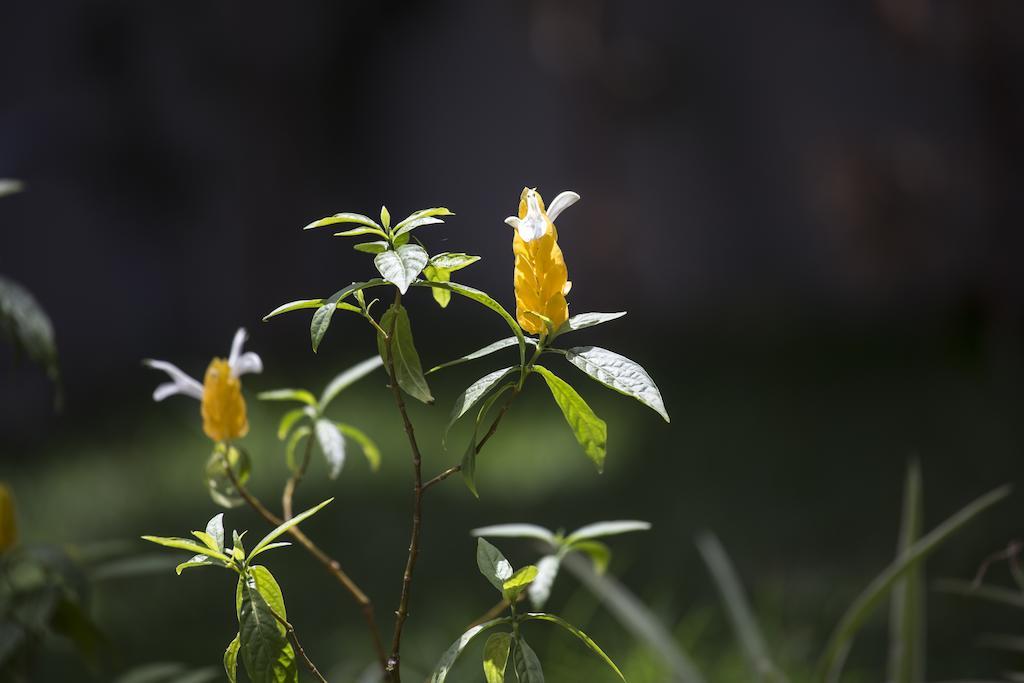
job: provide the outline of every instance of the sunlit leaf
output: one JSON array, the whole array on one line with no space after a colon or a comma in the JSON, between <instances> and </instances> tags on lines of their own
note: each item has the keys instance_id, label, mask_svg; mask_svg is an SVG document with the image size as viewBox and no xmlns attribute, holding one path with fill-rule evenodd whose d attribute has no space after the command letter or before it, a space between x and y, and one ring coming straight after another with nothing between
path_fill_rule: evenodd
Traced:
<instances>
[{"instance_id":1,"label":"sunlit leaf","mask_svg":"<svg viewBox=\"0 0 1024 683\"><path fill-rule=\"evenodd\" d=\"M328 467L328 477L333 480L339 475L345 460L345 445L343 436L337 426L329 420L322 418L315 422L315 431L320 448L327 461Z\"/></svg>"},{"instance_id":2,"label":"sunlit leaf","mask_svg":"<svg viewBox=\"0 0 1024 683\"><path fill-rule=\"evenodd\" d=\"M666 422L670 422L661 394L653 380L640 365L621 355L599 347L587 346L566 349L566 359L597 381L618 392L634 398L657 412Z\"/></svg>"},{"instance_id":3,"label":"sunlit leaf","mask_svg":"<svg viewBox=\"0 0 1024 683\"><path fill-rule=\"evenodd\" d=\"M286 453L286 462L290 471L296 472L301 468L296 459L296 452L299 444L303 438L307 437L312 438L313 429L307 425L302 425L293 431L287 442L285 451Z\"/></svg>"},{"instance_id":4,"label":"sunlit leaf","mask_svg":"<svg viewBox=\"0 0 1024 683\"><path fill-rule=\"evenodd\" d=\"M391 216L386 206L382 206L380 212L380 216L381 224L385 230L390 229L391 221Z\"/></svg>"},{"instance_id":5,"label":"sunlit leaf","mask_svg":"<svg viewBox=\"0 0 1024 683\"><path fill-rule=\"evenodd\" d=\"M374 441L362 431L355 427L344 423L336 423L336 425L344 436L352 439L359 444L373 472L379 470L381 462L381 451Z\"/></svg>"},{"instance_id":6,"label":"sunlit leaf","mask_svg":"<svg viewBox=\"0 0 1024 683\"><path fill-rule=\"evenodd\" d=\"M606 545L600 541L578 541L571 546L572 550L584 553L591 559L595 572L602 574L606 571L611 559L611 549Z\"/></svg>"},{"instance_id":7,"label":"sunlit leaf","mask_svg":"<svg viewBox=\"0 0 1024 683\"><path fill-rule=\"evenodd\" d=\"M594 463L599 473L603 470L606 453L607 431L606 423L598 417L578 393L568 384L542 366L536 364L532 369L542 376L577 440L587 455Z\"/></svg>"},{"instance_id":8,"label":"sunlit leaf","mask_svg":"<svg viewBox=\"0 0 1024 683\"><path fill-rule=\"evenodd\" d=\"M396 225L394 227L396 234L407 226L411 222L424 218L439 216L445 216L454 215L451 211L443 207L435 207L417 211L412 213Z\"/></svg>"},{"instance_id":9,"label":"sunlit leaf","mask_svg":"<svg viewBox=\"0 0 1024 683\"><path fill-rule=\"evenodd\" d=\"M538 573L538 567L534 565L528 565L518 570L508 579L503 582L502 587L503 594L507 600L512 601L526 588L534 581Z\"/></svg>"},{"instance_id":10,"label":"sunlit leaf","mask_svg":"<svg viewBox=\"0 0 1024 683\"><path fill-rule=\"evenodd\" d=\"M383 360L378 354L372 357L360 362L338 374L327 386L322 393L319 403L319 408L322 413L339 393L383 365Z\"/></svg>"},{"instance_id":11,"label":"sunlit leaf","mask_svg":"<svg viewBox=\"0 0 1024 683\"><path fill-rule=\"evenodd\" d=\"M419 227L427 225L444 223L439 218L424 216L403 224L401 228L396 228L395 235L397 237L404 235Z\"/></svg>"},{"instance_id":12,"label":"sunlit leaf","mask_svg":"<svg viewBox=\"0 0 1024 683\"><path fill-rule=\"evenodd\" d=\"M483 537L499 537L532 538L544 541L552 545L556 543L555 534L546 528L537 525L524 523L511 523L474 528L471 532L472 536Z\"/></svg>"},{"instance_id":13,"label":"sunlit leaf","mask_svg":"<svg viewBox=\"0 0 1024 683\"><path fill-rule=\"evenodd\" d=\"M257 395L258 399L270 401L292 401L301 402L311 406L317 406L316 399L311 392L303 389L296 389L286 388L261 392Z\"/></svg>"},{"instance_id":14,"label":"sunlit leaf","mask_svg":"<svg viewBox=\"0 0 1024 683\"><path fill-rule=\"evenodd\" d=\"M162 546L176 549L185 550L197 555L203 555L216 558L226 562L230 559L225 554L214 551L190 539L171 537L162 537L146 535L140 538Z\"/></svg>"},{"instance_id":15,"label":"sunlit leaf","mask_svg":"<svg viewBox=\"0 0 1024 683\"><path fill-rule=\"evenodd\" d=\"M254 548L250 556L254 556L263 548L268 545L281 535L293 527L315 514L335 499L332 497L284 522L266 535Z\"/></svg>"},{"instance_id":16,"label":"sunlit leaf","mask_svg":"<svg viewBox=\"0 0 1024 683\"><path fill-rule=\"evenodd\" d=\"M215 549L222 552L224 548L224 541L225 537L224 532L223 517L223 513L219 513L210 519L206 527L206 532L213 540L215 544Z\"/></svg>"},{"instance_id":17,"label":"sunlit leaf","mask_svg":"<svg viewBox=\"0 0 1024 683\"><path fill-rule=\"evenodd\" d=\"M278 606L271 602L276 596L280 596L280 589L264 567L253 567L252 571L239 578L239 590L240 598L238 606L240 654L250 679L254 683L291 683L299 681L294 651L287 640L284 627L279 623L274 613L285 619L282 600ZM272 582L276 592L266 584L266 576Z\"/></svg>"},{"instance_id":18,"label":"sunlit leaf","mask_svg":"<svg viewBox=\"0 0 1024 683\"><path fill-rule=\"evenodd\" d=\"M381 253L387 250L389 244L385 241L373 241L369 242L359 243L353 245L353 249L364 253L377 254Z\"/></svg>"},{"instance_id":19,"label":"sunlit leaf","mask_svg":"<svg viewBox=\"0 0 1024 683\"><path fill-rule=\"evenodd\" d=\"M480 260L480 256L471 255L459 252L455 253L449 252L442 252L430 258L429 263L436 268L452 272L462 269Z\"/></svg>"},{"instance_id":20,"label":"sunlit leaf","mask_svg":"<svg viewBox=\"0 0 1024 683\"><path fill-rule=\"evenodd\" d=\"M497 548L482 538L478 538L476 558L478 567L481 573L499 592L503 591L503 583L513 576L512 566Z\"/></svg>"},{"instance_id":21,"label":"sunlit leaf","mask_svg":"<svg viewBox=\"0 0 1024 683\"><path fill-rule=\"evenodd\" d=\"M224 654L223 662L225 671L228 677L229 683L237 683L237 661L240 645L240 633L236 635L227 648Z\"/></svg>"},{"instance_id":22,"label":"sunlit leaf","mask_svg":"<svg viewBox=\"0 0 1024 683\"><path fill-rule=\"evenodd\" d=\"M280 420L277 432L277 435L280 440L284 440L297 422L308 415L306 409L302 408L296 408L285 413Z\"/></svg>"},{"instance_id":23,"label":"sunlit leaf","mask_svg":"<svg viewBox=\"0 0 1024 683\"><path fill-rule=\"evenodd\" d=\"M346 297L358 291L387 284L386 280L375 278L364 282L355 282L334 294L338 297L336 308L359 314L363 313L360 308L343 302ZM278 307L263 317L264 321L281 314L293 311L307 309L319 309L328 301L324 299L306 299L291 302Z\"/></svg>"},{"instance_id":24,"label":"sunlit leaf","mask_svg":"<svg viewBox=\"0 0 1024 683\"><path fill-rule=\"evenodd\" d=\"M492 343L476 351L470 353L448 362L441 364L430 369L427 374L472 360L483 357L495 352L518 344L519 340L515 337L510 337ZM537 341L531 337L524 337L526 343L536 346Z\"/></svg>"},{"instance_id":25,"label":"sunlit leaf","mask_svg":"<svg viewBox=\"0 0 1024 683\"><path fill-rule=\"evenodd\" d=\"M458 658L471 641L482 632L499 625L510 623L511 619L507 617L501 617L470 628L464 633L443 653L430 678L430 683L444 683L453 666Z\"/></svg>"},{"instance_id":26,"label":"sunlit leaf","mask_svg":"<svg viewBox=\"0 0 1024 683\"><path fill-rule=\"evenodd\" d=\"M561 325L557 332L560 335L565 333L590 327L617 319L626 315L625 311L620 312L606 313L595 312L578 314L569 318L566 322Z\"/></svg>"},{"instance_id":27,"label":"sunlit leaf","mask_svg":"<svg viewBox=\"0 0 1024 683\"><path fill-rule=\"evenodd\" d=\"M532 612L524 615L525 619L546 621L557 624L583 642L590 650L596 654L618 675L621 680L626 681L625 677L616 665L592 639L580 629L561 618L552 614L536 612Z\"/></svg>"},{"instance_id":28,"label":"sunlit leaf","mask_svg":"<svg viewBox=\"0 0 1024 683\"><path fill-rule=\"evenodd\" d=\"M508 633L497 633L490 635L484 645L483 658L483 667L486 683L505 683L505 672L512 642L512 636Z\"/></svg>"},{"instance_id":29,"label":"sunlit leaf","mask_svg":"<svg viewBox=\"0 0 1024 683\"><path fill-rule=\"evenodd\" d=\"M345 223L354 223L368 228L372 228L381 233L381 237L386 237L380 225L368 217L362 214L347 212L342 212L313 222L307 225L303 229L305 230Z\"/></svg>"},{"instance_id":30,"label":"sunlit leaf","mask_svg":"<svg viewBox=\"0 0 1024 683\"><path fill-rule=\"evenodd\" d=\"M638 531L645 531L651 529L651 523L638 520L616 520L599 522L588 524L574 531L567 537L566 542L572 544L578 541Z\"/></svg>"},{"instance_id":31,"label":"sunlit leaf","mask_svg":"<svg viewBox=\"0 0 1024 683\"><path fill-rule=\"evenodd\" d=\"M380 326L391 335L391 343L385 342L378 333L378 348L386 365L388 361L387 355L389 347L394 355L393 364L395 378L399 386L410 395L425 403L431 404L434 400L422 371L422 366L415 347L408 315L404 307L392 305L381 318Z\"/></svg>"},{"instance_id":32,"label":"sunlit leaf","mask_svg":"<svg viewBox=\"0 0 1024 683\"><path fill-rule=\"evenodd\" d=\"M374 262L382 277L396 286L403 295L428 262L427 251L417 244L407 244L394 249L375 255Z\"/></svg>"}]
</instances>

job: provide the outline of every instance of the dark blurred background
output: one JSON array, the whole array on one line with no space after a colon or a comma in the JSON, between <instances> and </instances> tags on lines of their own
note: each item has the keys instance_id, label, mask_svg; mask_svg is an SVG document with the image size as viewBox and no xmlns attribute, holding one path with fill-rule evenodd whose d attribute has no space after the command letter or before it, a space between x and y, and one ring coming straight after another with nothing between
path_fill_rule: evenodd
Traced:
<instances>
[{"instance_id":1,"label":"dark blurred background","mask_svg":"<svg viewBox=\"0 0 1024 683\"><path fill-rule=\"evenodd\" d=\"M661 385L673 424L559 366L610 424L608 471L596 476L538 384L512 412L481 463L482 502L451 481L430 503L407 658L421 669L493 598L475 572L469 527L526 520L555 528L615 517L649 519L654 531L616 541L612 570L654 607L709 672L729 672L731 636L691 541L696 530L712 527L730 549L774 640L793 662L809 660L850 598L893 555L905 461L914 454L923 462L928 526L1021 471L1024 293L1021 178L1024 166L1024 4L1010 0L881 0L854 2L727 3L552 0L525 2L334 2L189 5L68 1L8 5L0 23L0 176L24 180L27 191L0 201L0 271L29 287L53 317L65 386L64 409L53 412L50 387L40 370L0 356L0 476L14 485L26 539L82 543L199 528L215 511L200 482L208 446L191 400L148 401L161 376L140 366L141 357L168 359L199 377L212 355L226 355L234 328L246 325L268 371L245 380L249 393L286 384L320 389L339 369L374 352L373 338L355 318L337 317L318 355L310 353L306 313L261 323L261 316L285 300L323 296L374 273L370 259L326 232L301 232L308 221L343 210L375 215L384 202L397 217L426 206L447 205L458 215L418 233L434 251L467 251L484 259L456 276L512 307L510 230L504 224L525 184L549 197L570 188L584 197L558 221L573 288L571 312L629 310L625 319L578 334L581 342L610 347L641 362ZM385 624L398 588L408 523L408 462L380 375L339 399L336 410L380 439L386 467L375 476L354 456L336 483L317 475L301 492L306 504L336 494L334 509L311 526L369 588ZM216 664L234 629L228 579L203 569L177 579L169 572L98 591L96 609L119 647L114 669L157 659ZM359 662L368 644L347 598L296 550L273 559L292 612L324 662ZM932 670L941 677L991 674L1016 663L973 646L976 633L997 628L1007 614L945 596L931 596ZM440 314L423 292L410 305L421 354L433 365L505 335L501 320L461 300ZM1021 503L1014 498L955 539L929 566L932 576L970 576L984 557L1020 531ZM252 401L254 488L274 501L285 466L273 433L279 410ZM437 379L438 406L414 411L435 438L458 390L499 363L490 358ZM566 580L553 606L567 602L624 659L634 644ZM851 658L851 669L872 672L884 658L884 620L877 620ZM427 472L440 470L454 459L430 436ZM228 527L263 528L242 508L228 513ZM531 559L528 545L507 544L519 563Z\"/></svg>"}]
</instances>

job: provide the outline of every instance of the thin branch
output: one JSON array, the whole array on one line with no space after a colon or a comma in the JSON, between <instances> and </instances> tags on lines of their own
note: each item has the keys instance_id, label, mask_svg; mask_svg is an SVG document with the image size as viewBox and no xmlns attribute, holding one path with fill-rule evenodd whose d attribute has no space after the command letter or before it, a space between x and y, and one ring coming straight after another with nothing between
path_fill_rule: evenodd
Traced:
<instances>
[{"instance_id":1,"label":"thin branch","mask_svg":"<svg viewBox=\"0 0 1024 683\"><path fill-rule=\"evenodd\" d=\"M296 632L293 626L284 618L274 610L270 608L272 614L286 630L293 642L297 651L303 659L306 666L313 675L322 683L328 683L327 679L323 676L312 661L305 652L299 640Z\"/></svg>"},{"instance_id":2,"label":"thin branch","mask_svg":"<svg viewBox=\"0 0 1024 683\"><path fill-rule=\"evenodd\" d=\"M396 615L395 625L390 655L387 659L385 667L386 676L393 683L401 683L400 663L400 648L402 632L408 613L413 573L419 553L421 527L422 523L422 501L423 489L421 467L422 458L415 435L413 426L407 412L405 402L396 378L393 349L394 332L397 319L396 315L386 340L387 364L390 382L396 405L402 418L405 432L411 449L414 478L412 527L408 556L404 572L400 600ZM396 290L395 307L401 304L401 293Z\"/></svg>"},{"instance_id":3,"label":"thin branch","mask_svg":"<svg viewBox=\"0 0 1024 683\"><path fill-rule=\"evenodd\" d=\"M372 641L382 668L386 667L386 656L376 623L372 602L353 580L344 572L338 561L330 557L322 550L296 525L287 530L306 550L310 554L350 593L359 605L372 637ZM247 503L269 524L276 527L285 522L272 512L241 483L228 461L225 454L224 460L225 468L232 484Z\"/></svg>"},{"instance_id":4,"label":"thin branch","mask_svg":"<svg viewBox=\"0 0 1024 683\"><path fill-rule=\"evenodd\" d=\"M307 437L307 441L302 462L298 470L292 474L285 486L282 496L282 508L283 518L285 521L290 520L293 516L292 498L297 487L302 480L310 462L314 435L311 432Z\"/></svg>"},{"instance_id":5,"label":"thin branch","mask_svg":"<svg viewBox=\"0 0 1024 683\"><path fill-rule=\"evenodd\" d=\"M486 612L469 624L465 629L468 630L485 622L490 621L500 616L504 611L510 607L510 602L506 599L502 599ZM527 595L525 591L516 596L517 603L525 599Z\"/></svg>"}]
</instances>

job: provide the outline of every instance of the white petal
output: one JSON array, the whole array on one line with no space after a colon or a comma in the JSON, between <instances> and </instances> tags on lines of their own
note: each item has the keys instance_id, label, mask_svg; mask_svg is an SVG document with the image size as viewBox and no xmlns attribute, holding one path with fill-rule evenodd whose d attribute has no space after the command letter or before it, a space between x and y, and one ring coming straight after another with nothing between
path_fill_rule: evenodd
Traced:
<instances>
[{"instance_id":1,"label":"white petal","mask_svg":"<svg viewBox=\"0 0 1024 683\"><path fill-rule=\"evenodd\" d=\"M570 191L564 191L555 197L550 204L547 211L549 220L554 222L563 211L570 206L579 201L580 197L577 193Z\"/></svg>"},{"instance_id":2,"label":"white petal","mask_svg":"<svg viewBox=\"0 0 1024 683\"><path fill-rule=\"evenodd\" d=\"M228 361L230 367L234 368L242 353L242 349L244 344L247 339L247 334L245 328L239 328L236 332L234 336Z\"/></svg>"},{"instance_id":3,"label":"white petal","mask_svg":"<svg viewBox=\"0 0 1024 683\"><path fill-rule=\"evenodd\" d=\"M260 356L254 352L246 352L230 364L233 373L235 377L250 373L261 373L263 370L263 365Z\"/></svg>"},{"instance_id":4,"label":"white petal","mask_svg":"<svg viewBox=\"0 0 1024 683\"><path fill-rule=\"evenodd\" d=\"M508 225L512 227L518 231L520 224L520 219L515 216L509 216L503 221Z\"/></svg>"},{"instance_id":5,"label":"white petal","mask_svg":"<svg viewBox=\"0 0 1024 683\"><path fill-rule=\"evenodd\" d=\"M164 361L146 359L142 362L146 366L166 372L173 382L160 385L154 392L154 400L160 401L174 394L183 394L201 400L203 391L201 384L187 375L175 365Z\"/></svg>"}]
</instances>

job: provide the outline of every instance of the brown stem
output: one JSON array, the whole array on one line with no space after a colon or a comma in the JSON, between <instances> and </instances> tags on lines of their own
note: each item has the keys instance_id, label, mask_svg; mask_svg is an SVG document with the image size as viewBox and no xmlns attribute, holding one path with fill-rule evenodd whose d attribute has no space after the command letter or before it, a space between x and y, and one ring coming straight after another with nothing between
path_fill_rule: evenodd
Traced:
<instances>
[{"instance_id":1,"label":"brown stem","mask_svg":"<svg viewBox=\"0 0 1024 683\"><path fill-rule=\"evenodd\" d=\"M285 486L282 496L282 511L284 520L290 520L293 516L292 500L296 489L303 478L308 467L311 456L314 434L310 433L307 437L307 442L302 462L298 470L290 477Z\"/></svg>"},{"instance_id":2,"label":"brown stem","mask_svg":"<svg viewBox=\"0 0 1024 683\"><path fill-rule=\"evenodd\" d=\"M422 458L415 435L413 426L407 412L405 402L396 377L392 350L395 327L397 320L397 315L386 340L388 374L396 405L402 418L405 432L411 449L414 478L412 527L408 556L403 576L401 594L398 608L395 613L396 617L390 655L387 659L385 667L386 677L393 683L401 683L400 663L400 647L403 628L408 615L413 573L419 553L421 527L422 523L422 499L423 489L421 467ZM401 305L401 294L396 290L395 308Z\"/></svg>"},{"instance_id":3,"label":"brown stem","mask_svg":"<svg viewBox=\"0 0 1024 683\"><path fill-rule=\"evenodd\" d=\"M312 661L305 652L300 642L293 626L284 618L274 610L270 609L273 615L286 630L288 634L291 638L296 649L311 673L322 683L328 683L327 679L323 676Z\"/></svg>"},{"instance_id":4,"label":"brown stem","mask_svg":"<svg viewBox=\"0 0 1024 683\"><path fill-rule=\"evenodd\" d=\"M476 452L478 455L484 446L496 432L501 421L519 392L519 389L514 388L510 397L503 404L488 430L476 446ZM448 468L423 484L422 488L424 491L436 484L461 471L462 467L460 464Z\"/></svg>"},{"instance_id":5,"label":"brown stem","mask_svg":"<svg viewBox=\"0 0 1024 683\"><path fill-rule=\"evenodd\" d=\"M314 557L353 597L359 605L370 632L377 655L382 668L386 666L386 656L376 623L372 602L353 580L344 572L338 561L330 557L296 526L288 528L288 533ZM246 502L251 507L268 523L276 527L285 522L272 512L241 483L227 459L225 454L224 460L225 468L232 484Z\"/></svg>"}]
</instances>

